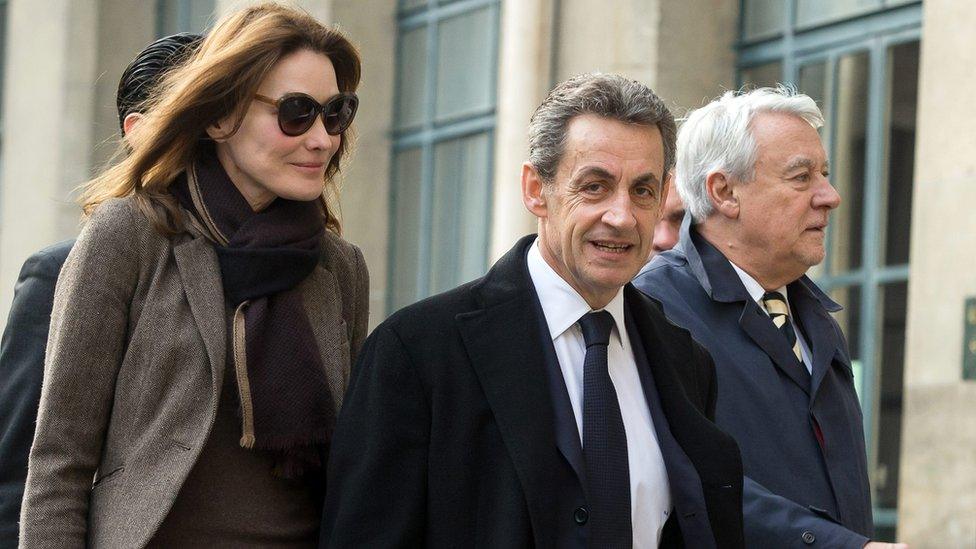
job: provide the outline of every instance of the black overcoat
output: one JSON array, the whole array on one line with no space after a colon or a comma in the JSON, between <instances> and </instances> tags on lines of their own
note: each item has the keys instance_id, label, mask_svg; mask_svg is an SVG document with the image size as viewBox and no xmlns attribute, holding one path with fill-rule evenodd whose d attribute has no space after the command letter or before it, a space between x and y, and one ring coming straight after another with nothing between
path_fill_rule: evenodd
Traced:
<instances>
[{"instance_id":1,"label":"black overcoat","mask_svg":"<svg viewBox=\"0 0 976 549\"><path fill-rule=\"evenodd\" d=\"M482 278L403 309L381 324L368 338L353 373L332 445L321 547L569 547L585 545L586 527L584 486L559 447L545 354L544 322L524 258L535 237L525 237ZM705 417L713 414L716 388L713 362L685 331L667 322L657 305L628 284L624 298L644 347L671 432L697 470L716 547L742 547L741 462L734 441ZM682 547L679 533L670 521L662 547Z\"/></svg>"}]
</instances>

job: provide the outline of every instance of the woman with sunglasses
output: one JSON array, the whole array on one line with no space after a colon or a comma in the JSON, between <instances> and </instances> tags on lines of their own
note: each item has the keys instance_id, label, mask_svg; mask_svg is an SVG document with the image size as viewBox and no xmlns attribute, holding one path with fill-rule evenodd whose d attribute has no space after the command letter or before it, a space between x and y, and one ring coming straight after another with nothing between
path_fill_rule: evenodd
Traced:
<instances>
[{"instance_id":1,"label":"woman with sunglasses","mask_svg":"<svg viewBox=\"0 0 976 549\"><path fill-rule=\"evenodd\" d=\"M354 92L361 76L358 54L345 37L298 10L267 4L237 12L220 21L192 58L165 78L144 118L130 135L131 154L88 184L82 203L88 220L60 278L54 308L37 430L32 450L22 515L21 544L31 547L101 546L112 547L262 546L316 546L328 446L353 359L366 333L368 278L361 251L339 238L339 224L330 201L358 102Z\"/></svg>"}]
</instances>

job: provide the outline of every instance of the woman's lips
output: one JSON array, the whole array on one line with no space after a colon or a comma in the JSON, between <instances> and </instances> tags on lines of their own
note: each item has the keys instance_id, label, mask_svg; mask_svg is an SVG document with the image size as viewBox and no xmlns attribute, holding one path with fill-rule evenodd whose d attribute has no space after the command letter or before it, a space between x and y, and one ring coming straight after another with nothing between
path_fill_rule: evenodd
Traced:
<instances>
[{"instance_id":1,"label":"woman's lips","mask_svg":"<svg viewBox=\"0 0 976 549\"><path fill-rule=\"evenodd\" d=\"M290 163L290 165L301 171L305 173L316 173L321 172L325 164L320 162L316 163L308 162L310 163Z\"/></svg>"}]
</instances>

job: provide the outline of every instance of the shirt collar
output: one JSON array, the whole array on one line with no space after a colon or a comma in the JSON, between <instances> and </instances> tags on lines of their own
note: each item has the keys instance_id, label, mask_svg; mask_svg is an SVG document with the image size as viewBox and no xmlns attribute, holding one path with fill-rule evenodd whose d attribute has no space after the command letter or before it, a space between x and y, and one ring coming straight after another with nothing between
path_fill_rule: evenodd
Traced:
<instances>
[{"instance_id":1,"label":"shirt collar","mask_svg":"<svg viewBox=\"0 0 976 549\"><path fill-rule=\"evenodd\" d=\"M765 309L762 303L762 299L766 291L753 277L734 263L730 261L729 262L738 276L752 299ZM787 287L784 285L776 291L782 294L789 304L788 297Z\"/></svg>"},{"instance_id":2,"label":"shirt collar","mask_svg":"<svg viewBox=\"0 0 976 549\"><path fill-rule=\"evenodd\" d=\"M585 314L592 311L586 300L548 264L542 256L537 238L527 253L527 262L529 273L539 299L551 338L555 339L571 327ZM624 313L623 292L619 290L603 310L608 311L613 316L618 333L624 322Z\"/></svg>"}]
</instances>

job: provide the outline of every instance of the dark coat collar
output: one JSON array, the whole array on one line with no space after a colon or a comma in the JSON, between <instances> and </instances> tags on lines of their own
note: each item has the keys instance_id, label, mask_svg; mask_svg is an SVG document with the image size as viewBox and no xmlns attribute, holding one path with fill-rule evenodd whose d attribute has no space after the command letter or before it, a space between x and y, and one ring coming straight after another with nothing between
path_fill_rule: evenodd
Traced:
<instances>
[{"instance_id":1,"label":"dark coat collar","mask_svg":"<svg viewBox=\"0 0 976 549\"><path fill-rule=\"evenodd\" d=\"M545 339L548 335L543 314L528 271L526 253L536 236L521 238L471 289L477 308L457 315L456 322L470 361L477 375L523 484L536 532L546 532L564 518L552 517L543 496L564 459L583 488L579 442L575 421L563 419L563 429L556 426L557 407L569 408L568 398L556 398L551 391L551 379L563 380L548 373ZM672 342L666 345L645 345L646 359L661 399L662 410L680 445L697 467L703 482L728 484L732 481L724 468L715 469L709 460L716 450L698 437L708 431L711 443L726 444L721 433L693 405L675 369L693 363L691 335L674 327L651 299L628 283L624 288L625 305L637 331L630 336L646 342ZM738 455L729 438L729 448L721 448L731 455ZM703 408L708 404L701 402L697 405Z\"/></svg>"},{"instance_id":2,"label":"dark coat collar","mask_svg":"<svg viewBox=\"0 0 976 549\"><path fill-rule=\"evenodd\" d=\"M565 518L556 516L556 506L551 505L549 498L554 486L564 485L569 478L577 478L575 474L568 472L559 451L553 427L554 421L544 349L539 340L540 312L530 304L535 299L524 254L536 237L528 236L523 238L492 267L487 274L469 289L476 307L456 315L455 321L469 360L481 386L524 490L536 545L547 546L552 532L558 531ZM578 494L582 494L582 483L578 483Z\"/></svg>"},{"instance_id":3,"label":"dark coat collar","mask_svg":"<svg viewBox=\"0 0 976 549\"><path fill-rule=\"evenodd\" d=\"M713 300L721 302L747 301L750 297L728 260L721 252L704 238L691 224L691 215L686 215L681 226L679 242L676 248L677 253L684 255L694 276ZM804 275L788 285L792 297L794 291L802 292L818 302L828 312L837 312L843 308L824 293L808 276Z\"/></svg>"},{"instance_id":4,"label":"dark coat collar","mask_svg":"<svg viewBox=\"0 0 976 549\"><path fill-rule=\"evenodd\" d=\"M806 275L788 284L790 301L793 305L796 319L802 327L807 341L812 346L812 378L803 367L797 365L788 349L760 312L758 305L753 301L727 258L701 235L690 223L690 215L686 215L681 228L679 243L671 254L672 258L684 256L694 277L714 301L728 303L741 302L745 304L739 322L745 332L769 355L776 365L809 395L815 395L830 363L836 357L849 366L849 360L843 340L834 328L828 313L838 311L843 308L831 299Z\"/></svg>"}]
</instances>

